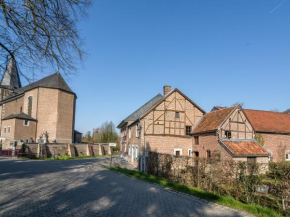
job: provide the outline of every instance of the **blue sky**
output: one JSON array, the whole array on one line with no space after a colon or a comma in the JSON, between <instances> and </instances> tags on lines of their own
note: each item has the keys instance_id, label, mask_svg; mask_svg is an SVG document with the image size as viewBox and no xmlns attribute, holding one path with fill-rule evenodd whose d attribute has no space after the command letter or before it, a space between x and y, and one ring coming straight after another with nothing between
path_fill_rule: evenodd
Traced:
<instances>
[{"instance_id":1,"label":"blue sky","mask_svg":"<svg viewBox=\"0 0 290 217\"><path fill-rule=\"evenodd\" d=\"M282 111L290 108L289 96L290 92L290 0L152 0L93 0L93 4L88 13L88 18L80 23L81 36L85 39L85 49L88 55L84 63L84 67L76 77L72 77L68 84L77 93L76 129L84 133L100 125L106 121L113 121L116 125L124 118L158 93L162 93L163 85L170 85L178 88L206 111L210 111L214 105L229 106L238 101L243 102L245 108L265 110L278 109Z\"/></svg>"}]
</instances>

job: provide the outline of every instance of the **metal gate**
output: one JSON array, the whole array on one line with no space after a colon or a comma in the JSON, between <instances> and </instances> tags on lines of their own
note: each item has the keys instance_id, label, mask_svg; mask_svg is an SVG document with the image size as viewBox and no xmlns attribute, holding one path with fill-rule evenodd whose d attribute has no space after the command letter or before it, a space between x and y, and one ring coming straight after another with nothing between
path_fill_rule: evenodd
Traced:
<instances>
[{"instance_id":1,"label":"metal gate","mask_svg":"<svg viewBox=\"0 0 290 217\"><path fill-rule=\"evenodd\" d=\"M14 149L16 150L10 149L5 149L7 150L2 150L2 156L5 157L18 157L18 154L20 149Z\"/></svg>"}]
</instances>

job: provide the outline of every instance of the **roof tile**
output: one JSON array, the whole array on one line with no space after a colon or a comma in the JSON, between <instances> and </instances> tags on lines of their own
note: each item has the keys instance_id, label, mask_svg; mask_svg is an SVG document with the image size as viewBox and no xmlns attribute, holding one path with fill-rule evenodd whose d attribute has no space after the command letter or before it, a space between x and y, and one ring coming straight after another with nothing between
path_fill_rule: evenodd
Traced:
<instances>
[{"instance_id":1,"label":"roof tile","mask_svg":"<svg viewBox=\"0 0 290 217\"><path fill-rule=\"evenodd\" d=\"M198 123L196 128L194 128L193 133L199 133L211 131L219 129L218 128L221 124L231 112L235 107L231 107L225 109L213 111L211 112L206 114L199 123Z\"/></svg>"},{"instance_id":2,"label":"roof tile","mask_svg":"<svg viewBox=\"0 0 290 217\"><path fill-rule=\"evenodd\" d=\"M257 142L254 140L221 140L222 143L236 156L267 156L269 155L267 151Z\"/></svg>"},{"instance_id":3,"label":"roof tile","mask_svg":"<svg viewBox=\"0 0 290 217\"><path fill-rule=\"evenodd\" d=\"M244 111L246 115L256 131L265 132L273 132L290 133L290 114L284 113L273 112L269 111L251 110L245 109Z\"/></svg>"}]
</instances>

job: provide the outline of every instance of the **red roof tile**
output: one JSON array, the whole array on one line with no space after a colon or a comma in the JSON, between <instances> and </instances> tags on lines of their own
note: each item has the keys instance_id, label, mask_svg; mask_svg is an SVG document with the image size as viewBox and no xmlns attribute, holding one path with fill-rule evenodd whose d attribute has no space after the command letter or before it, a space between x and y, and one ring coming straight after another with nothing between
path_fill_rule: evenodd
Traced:
<instances>
[{"instance_id":1,"label":"red roof tile","mask_svg":"<svg viewBox=\"0 0 290 217\"><path fill-rule=\"evenodd\" d=\"M198 123L196 128L194 128L193 133L198 133L212 131L217 130L218 128L221 124L231 112L235 107L230 107L232 108L228 108L211 112L206 114L199 123Z\"/></svg>"},{"instance_id":2,"label":"red roof tile","mask_svg":"<svg viewBox=\"0 0 290 217\"><path fill-rule=\"evenodd\" d=\"M256 131L265 132L271 132L290 133L290 114L284 113L273 112L269 111L249 110L245 109L244 111L246 115Z\"/></svg>"},{"instance_id":3,"label":"red roof tile","mask_svg":"<svg viewBox=\"0 0 290 217\"><path fill-rule=\"evenodd\" d=\"M267 156L269 155L267 151L254 140L222 140L221 142L236 156Z\"/></svg>"}]
</instances>

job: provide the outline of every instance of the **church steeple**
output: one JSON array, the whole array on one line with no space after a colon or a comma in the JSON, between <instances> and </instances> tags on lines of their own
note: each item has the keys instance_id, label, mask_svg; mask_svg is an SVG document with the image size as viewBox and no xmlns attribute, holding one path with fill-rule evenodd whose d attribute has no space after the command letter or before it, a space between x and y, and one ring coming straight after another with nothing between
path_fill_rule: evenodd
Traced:
<instances>
[{"instance_id":1,"label":"church steeple","mask_svg":"<svg viewBox=\"0 0 290 217\"><path fill-rule=\"evenodd\" d=\"M2 78L0 83L0 87L9 89L10 90L14 90L22 87L21 84L21 82L19 76L17 67L16 62L12 57L8 62L8 63L5 70Z\"/></svg>"},{"instance_id":2,"label":"church steeple","mask_svg":"<svg viewBox=\"0 0 290 217\"><path fill-rule=\"evenodd\" d=\"M16 62L12 57L8 62L8 63L2 77L0 84L0 101L4 100L10 94L15 90L21 88L21 82L19 76L17 67Z\"/></svg>"}]
</instances>

